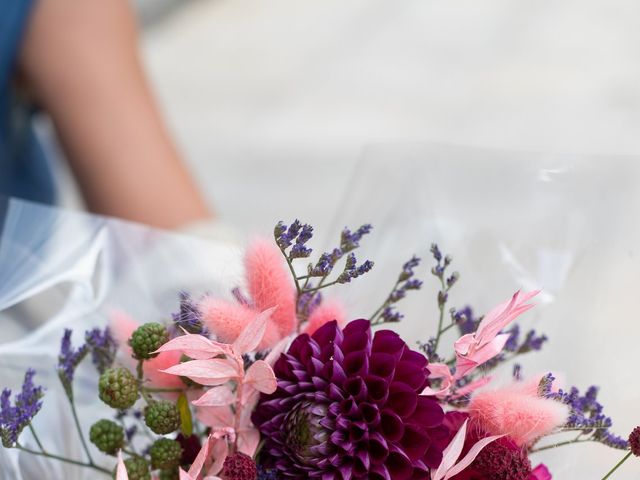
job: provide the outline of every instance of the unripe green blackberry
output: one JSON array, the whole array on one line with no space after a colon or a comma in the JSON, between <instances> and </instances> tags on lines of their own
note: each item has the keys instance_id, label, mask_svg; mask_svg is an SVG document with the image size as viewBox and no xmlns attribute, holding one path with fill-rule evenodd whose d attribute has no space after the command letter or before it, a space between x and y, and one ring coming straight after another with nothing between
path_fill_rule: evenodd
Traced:
<instances>
[{"instance_id":1,"label":"unripe green blackberry","mask_svg":"<svg viewBox=\"0 0 640 480\"><path fill-rule=\"evenodd\" d=\"M147 406L144 411L145 424L156 434L163 435L173 432L180 427L180 414L178 408L173 402L166 400L160 400L152 403Z\"/></svg>"},{"instance_id":2,"label":"unripe green blackberry","mask_svg":"<svg viewBox=\"0 0 640 480\"><path fill-rule=\"evenodd\" d=\"M128 342L132 349L135 358L140 360L149 359L157 356L157 353L152 353L169 340L169 333L165 326L158 323L146 323L136 329L133 333Z\"/></svg>"},{"instance_id":3,"label":"unripe green blackberry","mask_svg":"<svg viewBox=\"0 0 640 480\"><path fill-rule=\"evenodd\" d=\"M90 431L90 440L98 449L107 454L113 455L124 446L124 432L121 426L110 420L102 419L91 426Z\"/></svg>"},{"instance_id":4,"label":"unripe green blackberry","mask_svg":"<svg viewBox=\"0 0 640 480\"><path fill-rule=\"evenodd\" d=\"M179 480L179 472L178 468L173 468L175 469L167 470L161 470L159 476L159 480Z\"/></svg>"},{"instance_id":5,"label":"unripe green blackberry","mask_svg":"<svg viewBox=\"0 0 640 480\"><path fill-rule=\"evenodd\" d=\"M166 470L171 469L179 465L183 453L183 449L179 442L165 438L160 438L152 445L150 450L151 464L154 469L162 469Z\"/></svg>"},{"instance_id":6,"label":"unripe green blackberry","mask_svg":"<svg viewBox=\"0 0 640 480\"><path fill-rule=\"evenodd\" d=\"M134 405L138 397L138 387L136 379L132 373L127 368L109 368L101 376L99 382L99 398L110 407L123 410L129 408Z\"/></svg>"},{"instance_id":7,"label":"unripe green blackberry","mask_svg":"<svg viewBox=\"0 0 640 480\"><path fill-rule=\"evenodd\" d=\"M132 457L124 461L124 464L126 468L129 480L151 480L151 476L149 467L149 463L144 459L140 457ZM117 477L114 471L113 478Z\"/></svg>"}]
</instances>

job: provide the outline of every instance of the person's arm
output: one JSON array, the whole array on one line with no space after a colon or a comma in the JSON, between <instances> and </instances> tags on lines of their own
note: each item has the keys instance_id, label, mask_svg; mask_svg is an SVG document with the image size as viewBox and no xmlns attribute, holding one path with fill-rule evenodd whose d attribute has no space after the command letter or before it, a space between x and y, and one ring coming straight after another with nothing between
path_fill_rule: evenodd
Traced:
<instances>
[{"instance_id":1,"label":"person's arm","mask_svg":"<svg viewBox=\"0 0 640 480\"><path fill-rule=\"evenodd\" d=\"M160 227L172 228L209 217L210 213L179 157L163 123L147 83L139 57L135 19L128 0L37 0L27 28L20 56L20 69L39 102L51 116L89 209L94 212L111 215Z\"/></svg>"}]
</instances>

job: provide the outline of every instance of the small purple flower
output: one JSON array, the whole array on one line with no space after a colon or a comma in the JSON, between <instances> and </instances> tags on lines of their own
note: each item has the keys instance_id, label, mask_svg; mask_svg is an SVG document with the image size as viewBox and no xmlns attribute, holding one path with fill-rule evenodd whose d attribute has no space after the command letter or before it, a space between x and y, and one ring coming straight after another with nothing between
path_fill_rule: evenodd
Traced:
<instances>
[{"instance_id":1,"label":"small purple flower","mask_svg":"<svg viewBox=\"0 0 640 480\"><path fill-rule=\"evenodd\" d=\"M373 228L371 224L365 224L360 227L354 232L351 232L346 226L343 230L341 234L340 249L345 253L349 252L359 247L359 243L361 239L364 235L369 234Z\"/></svg>"},{"instance_id":2,"label":"small purple flower","mask_svg":"<svg viewBox=\"0 0 640 480\"><path fill-rule=\"evenodd\" d=\"M311 254L312 250L304 245L313 237L313 226L306 224L303 225L297 218L288 228L281 220L274 229L274 236L277 244L283 252L293 245L288 257L290 259L307 257Z\"/></svg>"},{"instance_id":3,"label":"small purple flower","mask_svg":"<svg viewBox=\"0 0 640 480\"><path fill-rule=\"evenodd\" d=\"M112 366L117 352L118 346L108 327L106 327L102 330L97 328L85 332L85 341L91 350L92 361L101 375L104 371Z\"/></svg>"},{"instance_id":4,"label":"small purple flower","mask_svg":"<svg viewBox=\"0 0 640 480\"><path fill-rule=\"evenodd\" d=\"M206 334L205 328L202 322L202 315L196 304L189 293L184 291L179 293L180 305L179 312L171 314L175 326L183 328L190 333L201 334ZM239 289L236 293L240 294Z\"/></svg>"},{"instance_id":5,"label":"small purple flower","mask_svg":"<svg viewBox=\"0 0 640 480\"><path fill-rule=\"evenodd\" d=\"M472 308L470 306L466 306L460 310L459 310L454 313L454 321L457 325L461 335L463 335L475 332L480 320L475 318Z\"/></svg>"},{"instance_id":6,"label":"small purple flower","mask_svg":"<svg viewBox=\"0 0 640 480\"><path fill-rule=\"evenodd\" d=\"M9 448L15 446L19 436L22 431L32 420L39 411L42 405L43 389L41 386L34 386L33 379L36 370L30 369L26 372L21 392L16 396L14 405L11 405L11 390L5 388L0 396L0 438L4 447Z\"/></svg>"},{"instance_id":7,"label":"small purple flower","mask_svg":"<svg viewBox=\"0 0 640 480\"><path fill-rule=\"evenodd\" d=\"M65 329L61 344L60 353L58 359L57 371L61 382L69 398L73 397L72 384L76 368L79 364L89 352L89 348L86 343L77 349L73 348L71 343L72 329Z\"/></svg>"},{"instance_id":8,"label":"small purple flower","mask_svg":"<svg viewBox=\"0 0 640 480\"><path fill-rule=\"evenodd\" d=\"M590 386L583 396L575 386L567 391L561 389L556 392L550 391L546 394L546 397L556 400L569 406L571 410L566 426L570 428L583 430L583 434L591 434L591 439L617 449L627 449L629 446L627 440L612 433L609 429L612 425L612 420L603 413L603 405L597 401L598 387Z\"/></svg>"},{"instance_id":9,"label":"small purple flower","mask_svg":"<svg viewBox=\"0 0 640 480\"><path fill-rule=\"evenodd\" d=\"M359 266L357 266L357 260L354 253L350 253L347 257L344 270L339 276L336 281L341 284L348 283L371 270L374 264L372 261L368 260L364 262Z\"/></svg>"}]
</instances>

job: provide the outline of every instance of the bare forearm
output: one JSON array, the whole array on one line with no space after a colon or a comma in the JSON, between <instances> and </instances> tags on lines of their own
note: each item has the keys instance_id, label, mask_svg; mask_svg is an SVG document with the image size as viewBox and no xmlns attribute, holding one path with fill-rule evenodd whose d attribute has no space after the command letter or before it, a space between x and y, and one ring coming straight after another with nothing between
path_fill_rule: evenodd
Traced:
<instances>
[{"instance_id":1,"label":"bare forearm","mask_svg":"<svg viewBox=\"0 0 640 480\"><path fill-rule=\"evenodd\" d=\"M207 217L209 212L180 159L165 129L147 84L137 53L136 26L127 0L39 0L29 25L21 55L21 67L41 102L51 115L88 206L93 211L169 228Z\"/></svg>"}]
</instances>

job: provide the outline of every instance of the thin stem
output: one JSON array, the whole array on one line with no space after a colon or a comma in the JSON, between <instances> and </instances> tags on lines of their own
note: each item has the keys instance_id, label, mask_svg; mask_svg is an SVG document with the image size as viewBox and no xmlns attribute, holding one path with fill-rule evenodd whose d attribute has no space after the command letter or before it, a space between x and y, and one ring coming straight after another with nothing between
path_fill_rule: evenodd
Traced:
<instances>
[{"instance_id":1,"label":"thin stem","mask_svg":"<svg viewBox=\"0 0 640 480\"><path fill-rule=\"evenodd\" d=\"M292 261L286 253L284 249L280 248L281 251L286 261L294 281L296 287L297 295L299 296L302 292L299 282L298 278L293 267Z\"/></svg>"},{"instance_id":2,"label":"thin stem","mask_svg":"<svg viewBox=\"0 0 640 480\"><path fill-rule=\"evenodd\" d=\"M601 480L605 480L609 478L631 455L633 453L630 450Z\"/></svg>"},{"instance_id":3,"label":"thin stem","mask_svg":"<svg viewBox=\"0 0 640 480\"><path fill-rule=\"evenodd\" d=\"M40 440L35 431L35 430L31 424L29 424L28 427L32 434L37 444L41 451L41 452L46 453L46 452Z\"/></svg>"},{"instance_id":4,"label":"thin stem","mask_svg":"<svg viewBox=\"0 0 640 480\"><path fill-rule=\"evenodd\" d=\"M112 472L106 469L91 463L87 463L70 459L57 455L45 452L40 452L24 447L20 444L16 444L16 448L27 453L48 458L83 467L90 468L103 473L110 476Z\"/></svg>"},{"instance_id":5,"label":"thin stem","mask_svg":"<svg viewBox=\"0 0 640 480\"><path fill-rule=\"evenodd\" d=\"M548 445L530 450L530 453L535 453L559 447L573 444L589 442L595 440L589 439L583 439L581 440L577 438L575 439L569 440L553 444Z\"/></svg>"},{"instance_id":6,"label":"thin stem","mask_svg":"<svg viewBox=\"0 0 640 480\"><path fill-rule=\"evenodd\" d=\"M439 302L439 311L438 332L434 343L434 347L433 351L437 354L437 351L440 339L443 332L442 327L444 319L444 314L446 302ZM442 291L443 295L447 295L448 289L444 280L444 275L440 275L439 277L441 284Z\"/></svg>"},{"instance_id":7,"label":"thin stem","mask_svg":"<svg viewBox=\"0 0 640 480\"><path fill-rule=\"evenodd\" d=\"M74 402L69 397L69 401L71 408L72 413L77 430L84 450L91 465L94 465L94 462L91 456L89 449L82 431L81 427L75 406Z\"/></svg>"},{"instance_id":8,"label":"thin stem","mask_svg":"<svg viewBox=\"0 0 640 480\"><path fill-rule=\"evenodd\" d=\"M305 293L311 293L336 284L339 282L336 280L329 283L322 285L322 283L320 284L316 287L308 289L305 290ZM323 277L323 279L325 278L327 277Z\"/></svg>"},{"instance_id":9,"label":"thin stem","mask_svg":"<svg viewBox=\"0 0 640 480\"><path fill-rule=\"evenodd\" d=\"M141 390L143 390L148 393L181 393L189 389L175 388L161 388L145 387L141 387Z\"/></svg>"},{"instance_id":10,"label":"thin stem","mask_svg":"<svg viewBox=\"0 0 640 480\"><path fill-rule=\"evenodd\" d=\"M375 312L371 315L369 319L372 325L377 325L379 322L376 321L376 317L391 303L390 301L391 293L393 293L400 284L402 282L399 280L397 280L386 299Z\"/></svg>"}]
</instances>

